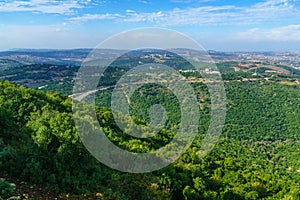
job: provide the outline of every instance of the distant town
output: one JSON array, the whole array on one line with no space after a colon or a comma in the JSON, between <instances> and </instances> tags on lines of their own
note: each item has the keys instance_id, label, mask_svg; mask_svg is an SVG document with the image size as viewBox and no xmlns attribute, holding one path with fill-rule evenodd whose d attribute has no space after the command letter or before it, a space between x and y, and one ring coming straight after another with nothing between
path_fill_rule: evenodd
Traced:
<instances>
[{"instance_id":1,"label":"distant town","mask_svg":"<svg viewBox=\"0 0 300 200\"><path fill-rule=\"evenodd\" d=\"M93 49L82 49L60 50L54 50L48 49L44 50L34 49L14 49L16 50L4 51L0 52L0 68L4 62L6 67L8 62L14 65L33 64L37 63L68 64L80 65ZM235 61L243 63L262 63L286 65L293 68L300 69L300 52L221 52L212 50L208 50L206 55L201 59L205 61L211 60L216 62L223 61ZM196 51L187 49L172 49L171 51L176 53L181 56L183 55L187 58L193 59L200 54ZM126 51L122 50L98 49L96 51L100 54L109 57L116 54L120 54Z\"/></svg>"}]
</instances>

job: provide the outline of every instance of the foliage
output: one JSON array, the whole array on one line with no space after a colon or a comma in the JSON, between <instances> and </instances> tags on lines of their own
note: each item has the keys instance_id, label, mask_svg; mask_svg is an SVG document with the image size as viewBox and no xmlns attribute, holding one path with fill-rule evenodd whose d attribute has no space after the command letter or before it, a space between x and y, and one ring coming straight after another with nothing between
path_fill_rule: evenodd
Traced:
<instances>
[{"instance_id":1,"label":"foliage","mask_svg":"<svg viewBox=\"0 0 300 200\"><path fill-rule=\"evenodd\" d=\"M199 155L203 138L210 122L210 100L208 90L203 83L197 82L191 84L199 101L201 118L199 132L191 146L180 158L177 162L165 168L155 172L144 174L131 174L115 171L99 163L84 147L76 131L73 120L71 99L56 92L41 92L15 85L5 81L0 83L0 171L29 182L46 186L60 192L86 193L95 192L101 192L105 199L300 199L299 156L300 142L299 138L300 116L299 108L300 88L296 85L286 85L278 81L260 79L253 81L240 81L244 78L253 78L251 73L233 73L231 69L222 76L227 80L225 84L227 99L227 114L225 126L221 137L213 150L205 157L200 160ZM148 109L153 105L168 99L164 105L169 117L166 127L153 137L145 139L136 138L123 133L118 127L114 121L112 113L109 108L97 107L96 112L99 123L109 139L115 144L122 148L132 152L148 152L159 148L169 142L174 136L180 115L176 98L165 88L150 84L139 89L132 97L131 113L134 123L141 125L143 129L149 122ZM111 90L99 92L98 100L101 102L110 100ZM129 122L129 116L122 116L123 120ZM124 73L120 68L113 73ZM0 187L9 188L4 182ZM128 125L127 129L133 129L133 125Z\"/></svg>"},{"instance_id":2,"label":"foliage","mask_svg":"<svg viewBox=\"0 0 300 200\"><path fill-rule=\"evenodd\" d=\"M10 197L14 195L15 193L14 189L14 185L8 182L3 179L0 178L0 199L6 198L5 199Z\"/></svg>"}]
</instances>

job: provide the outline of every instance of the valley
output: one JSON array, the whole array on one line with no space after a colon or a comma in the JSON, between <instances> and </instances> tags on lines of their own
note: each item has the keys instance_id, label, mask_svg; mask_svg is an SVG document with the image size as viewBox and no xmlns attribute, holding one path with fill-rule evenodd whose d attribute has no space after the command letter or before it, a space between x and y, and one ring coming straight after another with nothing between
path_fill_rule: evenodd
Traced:
<instances>
[{"instance_id":1,"label":"valley","mask_svg":"<svg viewBox=\"0 0 300 200\"><path fill-rule=\"evenodd\" d=\"M217 58L216 65L221 73L226 93L226 120L220 137L212 151L205 158L200 158L201 146L211 121L211 98L203 76L190 65L179 59L168 59L157 52L145 56L144 52L124 55L110 65L100 78L97 88L83 93L73 94L74 78L81 65L75 62L82 61L87 53L81 49L81 54L56 52L55 56L41 52L22 51L28 56L17 57L16 53L0 54L11 61L1 61L0 76L0 151L0 176L7 180L0 180L0 197L4 199L14 196L26 199L40 199L45 198L40 191L49 192L49 196L58 199L134 199L186 199L275 199L296 200L300 198L300 134L300 109L299 105L300 95L300 73L295 60L282 53L285 60L277 63L267 57L259 61L250 60L245 61L245 54L224 53L210 52L213 58ZM76 130L73 118L81 116L82 112L72 113L72 98L85 102L83 109L89 109L90 94L95 94L96 112L98 122L111 142L124 150L136 153L152 152L166 145L173 139L180 124L181 113L178 99L169 89L158 84L146 84L138 88L130 98L130 116L121 116L128 125L127 130L134 130L134 125L130 123L130 118L137 125L144 127L150 124L149 109L154 105L159 104L163 106L168 117L164 126L155 136L148 138L139 138L123 133L114 120L110 103L114 86L124 74L140 63L165 63L177 70L195 91L200 114L199 126L194 141L184 154L174 163L157 171L141 174L127 173L114 170L99 162L86 150ZM82 126L90 126L97 129L87 115ZM110 50L106 56L108 59L114 51ZM190 57L194 58L195 52L189 52ZM41 56L45 56L45 63L40 60ZM16 182L16 187L6 184ZM211 73L212 71L203 69L204 72ZM181 50L185 55L187 50ZM261 54L251 53L256 56Z\"/></svg>"}]
</instances>

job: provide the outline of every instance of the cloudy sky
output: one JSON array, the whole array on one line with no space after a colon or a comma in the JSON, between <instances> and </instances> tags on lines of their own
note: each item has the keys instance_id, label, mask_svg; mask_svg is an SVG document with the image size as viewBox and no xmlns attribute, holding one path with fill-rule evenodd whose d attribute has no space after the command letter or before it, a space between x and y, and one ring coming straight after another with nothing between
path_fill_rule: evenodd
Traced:
<instances>
[{"instance_id":1,"label":"cloudy sky","mask_svg":"<svg viewBox=\"0 0 300 200\"><path fill-rule=\"evenodd\" d=\"M15 48L87 48L94 47L108 37L123 31L144 27L161 27L179 31L193 38L206 49L225 51L300 51L300 0L248 0L242 1L226 0L165 0L161 1L155 0L109 0L105 1L85 0L0 0L0 51Z\"/></svg>"}]
</instances>

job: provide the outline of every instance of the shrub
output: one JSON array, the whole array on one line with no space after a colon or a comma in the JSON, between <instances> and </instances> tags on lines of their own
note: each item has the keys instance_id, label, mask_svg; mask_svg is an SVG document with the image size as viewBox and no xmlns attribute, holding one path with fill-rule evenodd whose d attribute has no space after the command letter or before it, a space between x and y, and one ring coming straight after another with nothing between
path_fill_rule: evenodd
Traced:
<instances>
[{"instance_id":1,"label":"shrub","mask_svg":"<svg viewBox=\"0 0 300 200\"><path fill-rule=\"evenodd\" d=\"M8 198L14 195L14 185L6 181L4 180L6 179L0 179L0 199L3 198Z\"/></svg>"}]
</instances>

